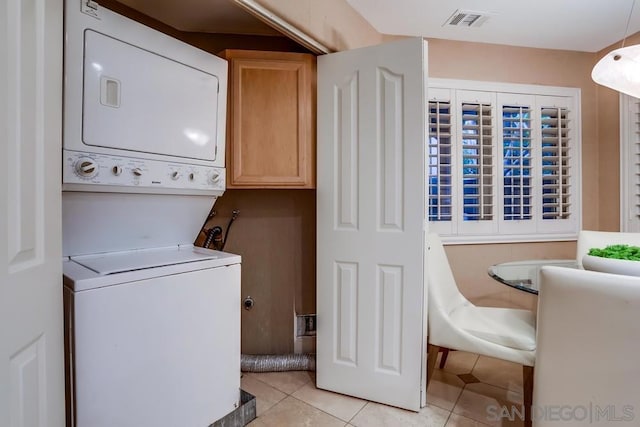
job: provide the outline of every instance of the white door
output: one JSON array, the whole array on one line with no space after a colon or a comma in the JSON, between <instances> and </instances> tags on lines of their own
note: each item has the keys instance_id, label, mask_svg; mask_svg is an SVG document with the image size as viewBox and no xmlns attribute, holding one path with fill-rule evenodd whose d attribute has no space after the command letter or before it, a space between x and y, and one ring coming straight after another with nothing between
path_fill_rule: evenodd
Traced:
<instances>
[{"instance_id":1,"label":"white door","mask_svg":"<svg viewBox=\"0 0 640 427\"><path fill-rule=\"evenodd\" d=\"M317 387L417 411L424 402L426 339L426 289L424 283L425 167L425 96L427 65L426 43L421 39L406 39L399 42L321 56L318 61L317 274Z\"/></svg>"},{"instance_id":2,"label":"white door","mask_svg":"<svg viewBox=\"0 0 640 427\"><path fill-rule=\"evenodd\" d=\"M62 39L62 0L4 0L0 6L0 126L0 417L0 426L62 427L65 421L64 400L61 244L61 177Z\"/></svg>"}]
</instances>

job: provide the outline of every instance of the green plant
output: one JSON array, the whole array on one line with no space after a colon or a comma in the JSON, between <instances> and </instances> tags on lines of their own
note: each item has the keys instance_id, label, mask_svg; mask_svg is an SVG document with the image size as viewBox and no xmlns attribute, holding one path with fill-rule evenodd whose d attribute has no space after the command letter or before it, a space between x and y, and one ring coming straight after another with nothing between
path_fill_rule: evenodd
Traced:
<instances>
[{"instance_id":1,"label":"green plant","mask_svg":"<svg viewBox=\"0 0 640 427\"><path fill-rule=\"evenodd\" d=\"M632 246L624 244L619 244L617 245L610 245L605 247L604 249L600 248L590 248L587 255L609 258L625 260L640 261L640 247L636 246Z\"/></svg>"}]
</instances>

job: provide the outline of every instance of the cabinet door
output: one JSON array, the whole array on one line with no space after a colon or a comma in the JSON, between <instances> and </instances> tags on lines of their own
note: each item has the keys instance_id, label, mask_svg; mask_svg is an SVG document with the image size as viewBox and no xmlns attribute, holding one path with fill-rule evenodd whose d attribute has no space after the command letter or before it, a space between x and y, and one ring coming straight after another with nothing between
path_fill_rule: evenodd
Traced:
<instances>
[{"instance_id":1,"label":"cabinet door","mask_svg":"<svg viewBox=\"0 0 640 427\"><path fill-rule=\"evenodd\" d=\"M230 67L229 88L229 118L227 146L227 188L315 188L315 56L307 54L232 50L226 50L220 55L229 60Z\"/></svg>"}]
</instances>

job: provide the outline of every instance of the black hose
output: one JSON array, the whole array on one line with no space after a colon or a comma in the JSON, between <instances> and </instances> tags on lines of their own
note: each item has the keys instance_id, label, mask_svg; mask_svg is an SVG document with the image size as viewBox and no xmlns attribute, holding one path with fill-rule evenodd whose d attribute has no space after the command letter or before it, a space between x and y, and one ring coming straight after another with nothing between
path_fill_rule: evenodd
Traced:
<instances>
[{"instance_id":1,"label":"black hose","mask_svg":"<svg viewBox=\"0 0 640 427\"><path fill-rule=\"evenodd\" d=\"M228 235L232 225L239 215L240 211L236 209L232 211L232 216L229 221L227 225L227 227L222 244L221 249L220 247L221 252L224 248L226 244Z\"/></svg>"},{"instance_id":2,"label":"black hose","mask_svg":"<svg viewBox=\"0 0 640 427\"><path fill-rule=\"evenodd\" d=\"M203 244L203 247L209 249L212 243L216 240L216 236L220 236L222 233L222 228L218 226L216 226L208 230L206 239L205 240Z\"/></svg>"}]
</instances>

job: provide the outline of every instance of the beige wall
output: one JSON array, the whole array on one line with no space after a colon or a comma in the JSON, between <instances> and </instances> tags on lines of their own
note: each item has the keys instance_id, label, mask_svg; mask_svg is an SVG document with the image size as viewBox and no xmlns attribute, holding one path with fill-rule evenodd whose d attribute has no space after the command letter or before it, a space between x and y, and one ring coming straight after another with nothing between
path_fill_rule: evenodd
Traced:
<instances>
[{"instance_id":1,"label":"beige wall","mask_svg":"<svg viewBox=\"0 0 640 427\"><path fill-rule=\"evenodd\" d=\"M596 87L589 74L599 55L593 53L513 47L497 45L429 39L429 76L434 77L576 87L581 89L582 131L582 162L583 190L583 228L615 230L618 226L618 162L617 158L618 120L617 93ZM535 298L496 283L487 276L486 268L493 263L530 258L573 258L575 250L575 242L538 243L448 246L447 250L457 278L464 293L474 300L481 303L533 307ZM399 37L378 34L342 0L319 2L311 0L260 0L261 4L329 46L342 50L394 40ZM614 171L605 176L599 171Z\"/></svg>"},{"instance_id":2,"label":"beige wall","mask_svg":"<svg viewBox=\"0 0 640 427\"><path fill-rule=\"evenodd\" d=\"M583 187L590 190L583 192L583 224L585 228L598 229L600 224L599 190L601 183L598 172L601 153L598 132L597 89L590 76L595 54L567 51L512 47L500 45L429 39L429 77L449 78L558 86L576 87L581 89ZM530 307L535 302L534 298L496 283L487 277L486 270L489 265L511 260L541 258L546 259L574 257L575 242L554 242L550 243L538 243L448 246L447 250L456 276L464 293L473 300L480 303Z\"/></svg>"},{"instance_id":3,"label":"beige wall","mask_svg":"<svg viewBox=\"0 0 640 427\"><path fill-rule=\"evenodd\" d=\"M560 86L581 88L583 185L591 189L598 188L598 153L596 94L596 86L592 81L590 75L593 64L593 54L567 51L513 47L497 45L430 39L429 44L429 77L449 78ZM598 226L597 200L592 199L595 191L584 195L583 206L583 222L586 228Z\"/></svg>"},{"instance_id":4,"label":"beige wall","mask_svg":"<svg viewBox=\"0 0 640 427\"><path fill-rule=\"evenodd\" d=\"M429 39L429 77L450 78L574 87L581 88L582 136L582 197L583 229L617 230L619 218L619 162L618 93L594 84L590 76L593 65L609 48L598 54L544 49L522 48L487 44ZM536 297L506 287L490 279L486 272L488 266L495 263L523 259L547 258L573 258L575 251L575 242L555 242L551 243L537 243L449 246L447 249L455 275L464 293L476 303L535 308ZM342 50L377 44L398 38L391 36L381 36L342 0L319 2L311 0L261 0L262 4L333 49ZM302 284L302 296L313 292Z\"/></svg>"},{"instance_id":5,"label":"beige wall","mask_svg":"<svg viewBox=\"0 0 640 427\"><path fill-rule=\"evenodd\" d=\"M378 44L383 41L383 36L379 33L366 21L344 0L258 0L257 2L277 15L313 37L334 51L339 51Z\"/></svg>"},{"instance_id":6,"label":"beige wall","mask_svg":"<svg viewBox=\"0 0 640 427\"><path fill-rule=\"evenodd\" d=\"M255 301L255 307L250 311L242 310L241 352L249 354L279 354L294 353L294 312L301 314L315 313L315 190L246 190L227 190L215 205L217 215L206 224L206 230L218 224L226 231L233 209L240 209L240 214L231 227L224 250L242 255L242 297L251 296ZM200 236L196 244L202 244L204 236Z\"/></svg>"},{"instance_id":7,"label":"beige wall","mask_svg":"<svg viewBox=\"0 0 640 427\"><path fill-rule=\"evenodd\" d=\"M229 190L217 205L221 215L208 225L218 221L224 224L232 208L240 208L243 212L231 232L227 250L243 254L243 296L250 293L258 299L254 314L243 313L243 352L257 353L288 352L292 350L293 308L300 313L315 312L315 266L310 264L315 258L315 192L310 190ZM582 105L583 229L617 230L619 218L619 128L618 93L595 85L590 78L591 68L609 48L597 54L554 50L522 48L486 44L430 39L429 44L429 76L434 77L576 87L581 89ZM575 242L556 242L552 243L535 243L449 246L447 250L455 275L464 293L476 303L535 308L536 297L508 288L490 279L486 272L488 266L495 263L530 258L573 258L575 251ZM377 44L398 38L379 34L343 0L258 0L259 3L334 50L344 50ZM231 43L200 34L174 34L211 51L219 50L220 44ZM260 326L254 333L247 334L244 327L251 324ZM640 42L639 35L630 38L627 44Z\"/></svg>"},{"instance_id":8,"label":"beige wall","mask_svg":"<svg viewBox=\"0 0 640 427\"><path fill-rule=\"evenodd\" d=\"M583 190L583 224L583 228L613 230L618 229L618 93L594 85L590 77L591 69L601 55L590 53L513 47L476 43L430 39L429 44L429 76L434 77L576 87L581 89ZM486 273L487 267L494 263L525 259L537 259L574 258L576 242L554 242L550 243L535 243L449 246L447 250L456 277L464 293L475 302L482 304L535 308L536 297L509 288L490 279ZM333 49L342 50L377 44L399 38L392 36L381 36L374 30L342 0L319 2L311 0L260 0L261 4ZM303 282L300 297L314 292L313 284Z\"/></svg>"}]
</instances>

